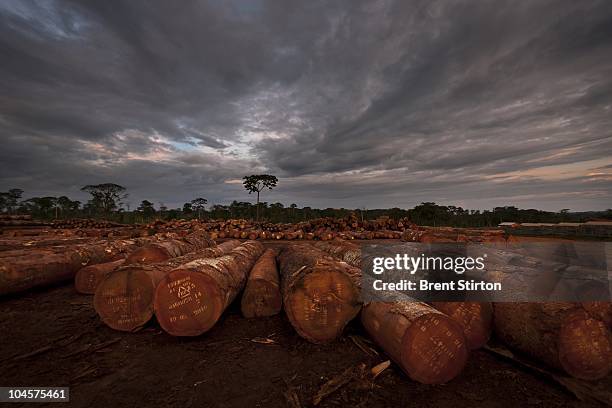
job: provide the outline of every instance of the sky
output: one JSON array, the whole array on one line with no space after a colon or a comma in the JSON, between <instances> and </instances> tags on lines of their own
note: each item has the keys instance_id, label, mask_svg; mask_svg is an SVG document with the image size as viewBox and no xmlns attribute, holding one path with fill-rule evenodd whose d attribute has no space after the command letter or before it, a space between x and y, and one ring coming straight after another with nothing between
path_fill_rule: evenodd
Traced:
<instances>
[{"instance_id":1,"label":"sky","mask_svg":"<svg viewBox=\"0 0 612 408\"><path fill-rule=\"evenodd\" d=\"M211 205L254 200L243 188L240 178L249 174L273 174L279 178L278 188L262 193L262 201L325 208L410 208L425 201L479 210L507 205L548 210L600 210L612 207L612 1L459 1L263 1L113 1L5 0L0 3L0 191L22 187L25 196L62 195L83 200L82 185L112 182L127 187L132 209L144 199L173 208L196 197L206 197Z\"/></svg>"}]
</instances>

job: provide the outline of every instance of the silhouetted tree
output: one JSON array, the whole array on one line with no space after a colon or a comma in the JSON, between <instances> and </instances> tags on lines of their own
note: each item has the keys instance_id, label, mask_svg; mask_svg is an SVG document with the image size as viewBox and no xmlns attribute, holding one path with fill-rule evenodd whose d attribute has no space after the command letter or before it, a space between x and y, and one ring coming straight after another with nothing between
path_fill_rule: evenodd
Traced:
<instances>
[{"instance_id":1,"label":"silhouetted tree","mask_svg":"<svg viewBox=\"0 0 612 408\"><path fill-rule=\"evenodd\" d=\"M143 200L137 209L139 211L143 213L143 215L147 216L151 216L155 214L155 210L154 205L153 203L147 200Z\"/></svg>"},{"instance_id":2,"label":"silhouetted tree","mask_svg":"<svg viewBox=\"0 0 612 408\"><path fill-rule=\"evenodd\" d=\"M277 177L271 175L267 175L252 175L243 177L243 183L245 188L249 193L249 194L257 192L257 201L256 220L259 221L259 203L260 193L263 189L267 188L271 190L276 186L278 181Z\"/></svg>"},{"instance_id":3,"label":"silhouetted tree","mask_svg":"<svg viewBox=\"0 0 612 408\"><path fill-rule=\"evenodd\" d=\"M206 205L208 201L204 198L199 197L191 201L191 206L194 211L196 211L198 215L198 219L201 219L201 215L204 210Z\"/></svg>"},{"instance_id":4,"label":"silhouetted tree","mask_svg":"<svg viewBox=\"0 0 612 408\"><path fill-rule=\"evenodd\" d=\"M117 209L128 195L125 191L126 191L125 187L112 183L102 183L104 184L92 185L87 185L80 189L91 194L92 198L88 204L92 208L97 211L101 211L107 214Z\"/></svg>"}]
</instances>

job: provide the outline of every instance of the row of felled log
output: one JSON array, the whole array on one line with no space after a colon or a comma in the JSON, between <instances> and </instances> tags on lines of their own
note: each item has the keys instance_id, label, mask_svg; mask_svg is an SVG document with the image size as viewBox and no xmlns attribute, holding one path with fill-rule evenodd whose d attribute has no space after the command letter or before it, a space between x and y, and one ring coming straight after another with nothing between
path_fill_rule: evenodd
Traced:
<instances>
[{"instance_id":1,"label":"row of felled log","mask_svg":"<svg viewBox=\"0 0 612 408\"><path fill-rule=\"evenodd\" d=\"M600 315L595 315L581 304L508 303L440 302L425 304L398 293L393 302L361 304L359 291L361 283L360 252L355 244L340 241L290 245L278 255L279 277L277 273L274 250L268 250L260 257L263 247L253 240L228 251L226 256L213 258L226 251L195 253L147 266L137 265L120 268L95 295L96 310L108 325L117 329L130 331L140 328L155 314L163 329L172 335L191 336L202 334L211 328L234 298L244 289L240 307L246 317L265 316L278 313L283 302L287 318L300 336L314 343L327 343L340 336L345 326L360 313L363 326L378 345L414 380L424 383L443 383L458 375L466 363L469 350L479 348L487 342L491 333L495 314L495 330L499 338L512 347L581 379L600 379L612 370L612 341L609 328L601 317L610 312L609 305L594 308ZM228 249L235 245L229 240Z\"/></svg>"}]
</instances>

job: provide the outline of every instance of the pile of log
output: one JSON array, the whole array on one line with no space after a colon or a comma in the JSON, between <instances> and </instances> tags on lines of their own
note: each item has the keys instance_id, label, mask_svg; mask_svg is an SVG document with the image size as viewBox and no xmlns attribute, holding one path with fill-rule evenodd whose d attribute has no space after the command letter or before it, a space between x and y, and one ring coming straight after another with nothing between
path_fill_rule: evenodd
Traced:
<instances>
[{"instance_id":1,"label":"pile of log","mask_svg":"<svg viewBox=\"0 0 612 408\"><path fill-rule=\"evenodd\" d=\"M37 228L51 226L48 222L37 220L33 220L31 215L23 214L0 214L0 228L5 229L10 229L21 228L25 229L30 228Z\"/></svg>"},{"instance_id":2,"label":"pile of log","mask_svg":"<svg viewBox=\"0 0 612 408\"><path fill-rule=\"evenodd\" d=\"M145 227L158 231L171 230L186 230L191 231L204 230L210 233L212 238L226 238L256 240L314 240L329 241L334 239L351 240L398 239L414 242L474 242L505 243L505 231L497 229L471 229L436 227L419 227L412 223L407 218L395 219L387 217L380 217L375 220L360 220L355 214L342 218L320 218L297 223L258 223L242 219L232 219L220 221L210 220L206 221L196 220L178 220L166 221L158 220Z\"/></svg>"},{"instance_id":3,"label":"pile of log","mask_svg":"<svg viewBox=\"0 0 612 408\"><path fill-rule=\"evenodd\" d=\"M53 221L51 224L52 227L56 229L84 229L103 228L107 228L124 227L125 225L119 223L96 219L80 219L77 218L73 219L66 219Z\"/></svg>"}]
</instances>

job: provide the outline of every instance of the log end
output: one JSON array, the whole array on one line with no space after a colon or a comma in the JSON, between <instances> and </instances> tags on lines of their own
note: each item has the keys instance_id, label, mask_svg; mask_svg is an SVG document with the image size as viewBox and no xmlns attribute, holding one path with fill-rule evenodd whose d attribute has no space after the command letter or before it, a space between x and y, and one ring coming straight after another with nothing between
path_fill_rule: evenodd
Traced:
<instances>
[{"instance_id":1,"label":"log end","mask_svg":"<svg viewBox=\"0 0 612 408\"><path fill-rule=\"evenodd\" d=\"M94 299L94 308L104 323L115 330L126 331L136 331L146 324L153 316L152 302L155 289L150 277L146 272L137 267L126 267L107 276L99 285L95 292Z\"/></svg>"},{"instance_id":2,"label":"log end","mask_svg":"<svg viewBox=\"0 0 612 408\"><path fill-rule=\"evenodd\" d=\"M413 379L424 384L436 384L445 383L456 377L463 369L467 361L468 350L461 326L450 318L438 313L431 313L422 316L415 320L405 333L402 339L401 365L409 376Z\"/></svg>"},{"instance_id":3,"label":"log end","mask_svg":"<svg viewBox=\"0 0 612 408\"><path fill-rule=\"evenodd\" d=\"M612 335L605 323L588 315L587 311L577 311L568 317L559 334L559 361L567 373L577 378L588 380L596 380L607 376L612 370Z\"/></svg>"},{"instance_id":4,"label":"log end","mask_svg":"<svg viewBox=\"0 0 612 408\"><path fill-rule=\"evenodd\" d=\"M248 318L274 316L280 312L282 305L282 300L278 284L262 279L254 279L249 281L241 300L241 310L244 317Z\"/></svg>"},{"instance_id":5,"label":"log end","mask_svg":"<svg viewBox=\"0 0 612 408\"><path fill-rule=\"evenodd\" d=\"M292 289L289 293L285 293L284 303L287 316L298 333L306 339L314 343L327 343L336 339L342 332L347 323L355 317L361 308L358 289L349 278L342 272L330 270L320 270L305 275Z\"/></svg>"},{"instance_id":6,"label":"log end","mask_svg":"<svg viewBox=\"0 0 612 408\"><path fill-rule=\"evenodd\" d=\"M211 329L220 317L224 309L225 300L224 293L215 280L204 273L192 271L188 269L176 269L164 277L155 290L154 308L157 319L163 329L168 333L175 336L196 336L202 334Z\"/></svg>"}]
</instances>

